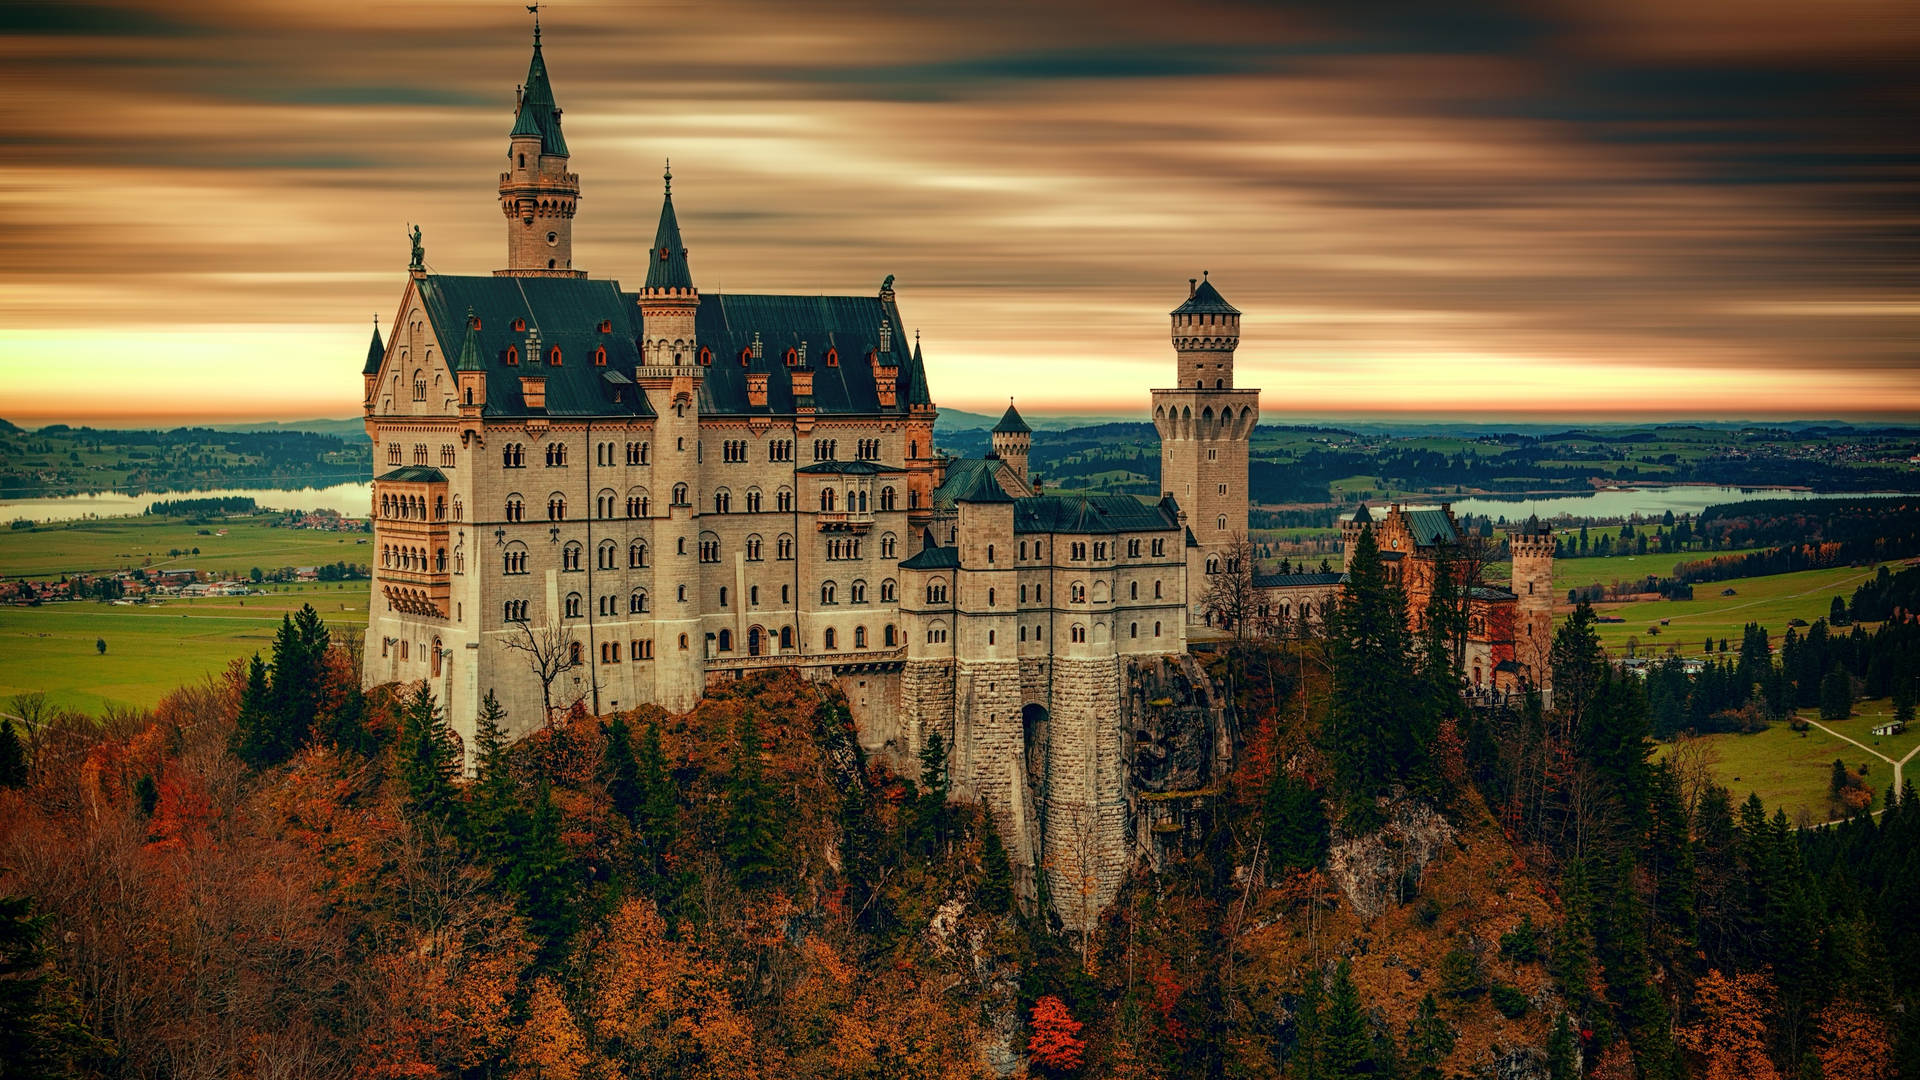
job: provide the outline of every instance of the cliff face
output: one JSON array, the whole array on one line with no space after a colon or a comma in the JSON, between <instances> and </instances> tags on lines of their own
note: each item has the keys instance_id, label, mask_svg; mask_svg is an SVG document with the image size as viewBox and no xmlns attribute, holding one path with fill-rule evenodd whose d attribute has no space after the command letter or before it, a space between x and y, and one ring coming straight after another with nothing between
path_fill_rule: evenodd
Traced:
<instances>
[{"instance_id":1,"label":"cliff face","mask_svg":"<svg viewBox=\"0 0 1920 1080\"><path fill-rule=\"evenodd\" d=\"M1166 857L1198 839L1197 825L1234 765L1234 730L1230 699L1195 658L1189 654L1176 657L1158 657L1131 662L1127 672L1120 722L1123 756L1127 764L1126 795L1134 828L1134 851L1156 871L1164 867Z\"/></svg>"}]
</instances>

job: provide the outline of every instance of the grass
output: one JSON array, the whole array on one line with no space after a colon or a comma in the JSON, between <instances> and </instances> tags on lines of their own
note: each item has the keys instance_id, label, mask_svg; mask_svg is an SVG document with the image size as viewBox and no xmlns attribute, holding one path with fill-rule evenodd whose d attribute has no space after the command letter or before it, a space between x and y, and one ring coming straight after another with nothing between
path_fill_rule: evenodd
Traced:
<instances>
[{"instance_id":1,"label":"grass","mask_svg":"<svg viewBox=\"0 0 1920 1080\"><path fill-rule=\"evenodd\" d=\"M1639 581L1649 575L1670 576L1676 564L1699 555L1669 552L1606 557L1556 558L1554 565L1555 585L1562 595L1571 588L1593 585L1609 585L1619 581Z\"/></svg>"},{"instance_id":2,"label":"grass","mask_svg":"<svg viewBox=\"0 0 1920 1080\"><path fill-rule=\"evenodd\" d=\"M1736 807L1751 794L1757 794L1770 813L1783 808L1790 820L1800 821L1803 809L1813 822L1826 821L1832 761L1839 759L1855 772L1864 763L1870 767L1866 779L1878 809L1883 800L1879 789L1891 781L1892 767L1845 742L1815 729L1800 734L1783 723L1754 734L1717 734L1702 737L1717 757L1712 769L1716 782L1728 789ZM1662 744L1656 751L1656 760L1670 752L1672 744Z\"/></svg>"},{"instance_id":3,"label":"grass","mask_svg":"<svg viewBox=\"0 0 1920 1080\"><path fill-rule=\"evenodd\" d=\"M177 519L137 517L65 523L0 533L0 577L42 577L140 567L165 567L244 572L256 566L265 569L345 561L366 566L373 561L368 535L270 527L268 516L191 525ZM171 549L189 551L198 547L200 555L169 556Z\"/></svg>"},{"instance_id":4,"label":"grass","mask_svg":"<svg viewBox=\"0 0 1920 1080\"><path fill-rule=\"evenodd\" d=\"M1893 719L1891 699L1856 702L1854 715L1843 721L1821 721L1817 707L1798 710L1799 717L1821 723L1826 727L1874 749L1884 756L1899 761L1920 745L1920 724L1911 725L1906 733L1895 736L1873 736L1870 729ZM1883 784L1891 780L1891 766L1886 766L1886 775L1880 779ZM1907 765L1920 769L1920 757Z\"/></svg>"},{"instance_id":5,"label":"grass","mask_svg":"<svg viewBox=\"0 0 1920 1080\"><path fill-rule=\"evenodd\" d=\"M174 600L140 606L119 606L87 600L34 607L0 607L0 654L7 658L0 670L0 703L23 691L44 691L52 704L96 714L109 705L150 707L173 689L224 669L230 661L268 650L282 616L310 602L337 633L359 634L366 626L369 585L363 582L269 586L271 596ZM96 652L96 639L108 642L106 655Z\"/></svg>"},{"instance_id":6,"label":"grass","mask_svg":"<svg viewBox=\"0 0 1920 1080\"><path fill-rule=\"evenodd\" d=\"M1625 622L1599 625L1601 642L1611 650L1624 651L1628 637L1638 638L1641 656L1667 652L1671 645L1683 656L1701 656L1705 637L1730 638L1737 649L1745 623L1756 622L1767 630L1776 643L1786 633L1789 619L1800 618L1810 622L1828 616L1833 596L1850 597L1856 587L1873 576L1878 566L1836 568L1696 584L1694 600L1655 600L1631 603L1595 605L1599 615L1624 617ZM1664 619L1670 622L1655 635L1648 632ZM1725 588L1735 589L1735 596L1721 596Z\"/></svg>"}]
</instances>

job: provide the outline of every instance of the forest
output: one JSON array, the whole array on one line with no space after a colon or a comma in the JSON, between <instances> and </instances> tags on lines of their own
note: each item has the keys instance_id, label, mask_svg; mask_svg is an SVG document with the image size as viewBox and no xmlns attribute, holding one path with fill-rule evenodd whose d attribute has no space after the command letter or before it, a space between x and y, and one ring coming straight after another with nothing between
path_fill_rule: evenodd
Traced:
<instances>
[{"instance_id":1,"label":"forest","mask_svg":"<svg viewBox=\"0 0 1920 1080\"><path fill-rule=\"evenodd\" d=\"M1554 637L1554 700L1468 709L1458 691L1463 604L1439 586L1417 634L1368 534L1355 545L1349 590L1324 641L1242 642L1212 653L1210 671L1235 704L1232 771L1194 806L1157 869L1143 861L1092 934L1064 934L1041 898L1022 896L996 821L946 784L946 745L937 737L905 777L864 758L837 692L780 672L719 686L690 714L559 715L516 743L501 736L513 719L489 705L474 747L462 747L421 687L361 688L354 660L310 609L286 618L263 654L146 712L0 722L0 1015L7 1075L111 1077L927 1077L1622 1078L1887 1078L1920 1066L1920 991L1911 980L1920 808L1906 797L1883 814L1810 831L1650 754L1651 685L1607 664L1583 605ZM1850 636L1782 672L1796 693L1814 669L1862 662ZM1902 603L1915 586L1901 574L1855 596L1856 606Z\"/></svg>"}]
</instances>

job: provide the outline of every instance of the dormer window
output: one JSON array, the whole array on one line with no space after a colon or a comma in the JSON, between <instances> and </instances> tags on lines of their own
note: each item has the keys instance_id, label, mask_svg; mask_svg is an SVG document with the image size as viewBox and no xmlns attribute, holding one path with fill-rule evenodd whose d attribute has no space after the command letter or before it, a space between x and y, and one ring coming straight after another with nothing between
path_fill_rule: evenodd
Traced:
<instances>
[{"instance_id":1,"label":"dormer window","mask_svg":"<svg viewBox=\"0 0 1920 1080\"><path fill-rule=\"evenodd\" d=\"M710 349L705 346L701 346L698 352L698 361L701 366L711 366L712 360L712 354Z\"/></svg>"},{"instance_id":2,"label":"dormer window","mask_svg":"<svg viewBox=\"0 0 1920 1080\"><path fill-rule=\"evenodd\" d=\"M607 366L607 352L604 346L595 349L593 356L593 361L596 366Z\"/></svg>"},{"instance_id":3,"label":"dormer window","mask_svg":"<svg viewBox=\"0 0 1920 1080\"><path fill-rule=\"evenodd\" d=\"M598 331L603 334L611 332L612 326L611 320L602 320L599 324Z\"/></svg>"},{"instance_id":4,"label":"dormer window","mask_svg":"<svg viewBox=\"0 0 1920 1080\"><path fill-rule=\"evenodd\" d=\"M562 362L562 352L559 346L554 346L550 351L548 355L548 362L550 366L561 366Z\"/></svg>"},{"instance_id":5,"label":"dormer window","mask_svg":"<svg viewBox=\"0 0 1920 1080\"><path fill-rule=\"evenodd\" d=\"M506 351L505 356L505 363L509 366L518 366L520 359L519 353L516 347L509 346Z\"/></svg>"},{"instance_id":6,"label":"dormer window","mask_svg":"<svg viewBox=\"0 0 1920 1080\"><path fill-rule=\"evenodd\" d=\"M752 350L750 346L742 349L739 358L740 363L743 368L749 366L752 358Z\"/></svg>"},{"instance_id":7,"label":"dormer window","mask_svg":"<svg viewBox=\"0 0 1920 1080\"><path fill-rule=\"evenodd\" d=\"M830 347L826 354L826 365L829 367L837 367L839 362L837 349Z\"/></svg>"},{"instance_id":8,"label":"dormer window","mask_svg":"<svg viewBox=\"0 0 1920 1080\"><path fill-rule=\"evenodd\" d=\"M785 351L784 358L785 365L789 367L793 367L797 365L798 357L796 350L790 347Z\"/></svg>"},{"instance_id":9,"label":"dormer window","mask_svg":"<svg viewBox=\"0 0 1920 1080\"><path fill-rule=\"evenodd\" d=\"M524 332L526 329L526 323L524 318L515 318L511 325L511 329L515 332Z\"/></svg>"}]
</instances>

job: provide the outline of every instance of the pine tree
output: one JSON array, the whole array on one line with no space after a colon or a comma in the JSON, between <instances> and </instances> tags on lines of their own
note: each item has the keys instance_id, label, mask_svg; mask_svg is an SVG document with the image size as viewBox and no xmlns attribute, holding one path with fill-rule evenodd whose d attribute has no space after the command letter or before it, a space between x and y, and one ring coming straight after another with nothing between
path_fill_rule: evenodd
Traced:
<instances>
[{"instance_id":1,"label":"pine tree","mask_svg":"<svg viewBox=\"0 0 1920 1080\"><path fill-rule=\"evenodd\" d=\"M999 835L993 814L983 807L981 812L982 828L982 881L976 895L979 905L986 911L997 914L1005 914L1012 910L1013 884L1010 860Z\"/></svg>"},{"instance_id":2,"label":"pine tree","mask_svg":"<svg viewBox=\"0 0 1920 1080\"><path fill-rule=\"evenodd\" d=\"M1552 1030L1546 1049L1547 1063L1549 1080L1580 1080L1580 1070L1572 1027L1568 1015L1562 1012Z\"/></svg>"},{"instance_id":3,"label":"pine tree","mask_svg":"<svg viewBox=\"0 0 1920 1080\"><path fill-rule=\"evenodd\" d=\"M947 768L948 748L940 733L935 731L929 734L919 754L921 766L912 832L914 847L925 854L936 854L944 845L949 831L948 811L949 781Z\"/></svg>"},{"instance_id":4,"label":"pine tree","mask_svg":"<svg viewBox=\"0 0 1920 1080\"><path fill-rule=\"evenodd\" d=\"M1422 999L1407 1032L1407 1062L1414 1067L1409 1080L1438 1080L1442 1075L1439 1065L1452 1051L1457 1037L1453 1027L1440 1015L1435 997L1429 992Z\"/></svg>"},{"instance_id":5,"label":"pine tree","mask_svg":"<svg viewBox=\"0 0 1920 1080\"><path fill-rule=\"evenodd\" d=\"M1316 972L1307 978L1294 1011L1295 1044L1290 1058L1294 1080L1325 1080L1324 1059L1325 1029L1323 979Z\"/></svg>"},{"instance_id":6,"label":"pine tree","mask_svg":"<svg viewBox=\"0 0 1920 1080\"><path fill-rule=\"evenodd\" d=\"M1820 715L1822 720L1830 721L1847 719L1852 713L1853 696L1851 678L1841 666L1836 666L1820 680Z\"/></svg>"},{"instance_id":7,"label":"pine tree","mask_svg":"<svg viewBox=\"0 0 1920 1080\"><path fill-rule=\"evenodd\" d=\"M524 811L517 796L508 755L508 746L503 726L507 716L490 690L483 699L476 723L475 746L476 781L469 787L466 816L468 844L479 854L482 861L501 876L509 873L509 865L522 844L527 828Z\"/></svg>"},{"instance_id":8,"label":"pine tree","mask_svg":"<svg viewBox=\"0 0 1920 1080\"><path fill-rule=\"evenodd\" d=\"M773 789L765 777L759 729L751 708L744 713L738 725L735 751L726 786L728 812L723 827L722 854L744 884L752 886L769 885L784 864L783 830Z\"/></svg>"},{"instance_id":9,"label":"pine tree","mask_svg":"<svg viewBox=\"0 0 1920 1080\"><path fill-rule=\"evenodd\" d=\"M401 729L396 749L398 770L405 789L408 809L416 816L456 830L460 824L461 800L454 780L460 765L455 759L452 734L446 726L429 688L423 683L404 703L401 713Z\"/></svg>"},{"instance_id":10,"label":"pine tree","mask_svg":"<svg viewBox=\"0 0 1920 1080\"><path fill-rule=\"evenodd\" d=\"M1284 769L1276 766L1264 794L1263 807L1269 876L1276 879L1292 872L1315 868L1325 858L1329 844L1329 828L1319 798L1304 781L1288 775Z\"/></svg>"},{"instance_id":11,"label":"pine tree","mask_svg":"<svg viewBox=\"0 0 1920 1080\"><path fill-rule=\"evenodd\" d=\"M1351 827L1362 831L1379 823L1379 811L1373 800L1401 780L1418 787L1431 774L1427 757L1436 722L1428 698L1414 682L1404 594L1390 582L1370 528L1361 531L1348 562L1348 588L1330 623L1330 645L1336 673L1332 720L1323 730L1325 749L1334 762L1345 799L1344 815Z\"/></svg>"},{"instance_id":12,"label":"pine tree","mask_svg":"<svg viewBox=\"0 0 1920 1080\"><path fill-rule=\"evenodd\" d=\"M631 740L631 729L624 716L617 713L604 727L605 738L599 772L601 781L609 796L614 810L631 824L637 823L643 797L638 772L638 766Z\"/></svg>"},{"instance_id":13,"label":"pine tree","mask_svg":"<svg viewBox=\"0 0 1920 1080\"><path fill-rule=\"evenodd\" d=\"M1377 1069L1373 1041L1356 985L1352 982L1350 961L1342 959L1336 966L1326 992L1321 1055L1322 1076L1329 1080L1347 1080L1375 1075Z\"/></svg>"},{"instance_id":14,"label":"pine tree","mask_svg":"<svg viewBox=\"0 0 1920 1080\"><path fill-rule=\"evenodd\" d=\"M0 718L0 787L17 788L24 787L29 777L29 764L25 748L13 726L12 718Z\"/></svg>"},{"instance_id":15,"label":"pine tree","mask_svg":"<svg viewBox=\"0 0 1920 1080\"><path fill-rule=\"evenodd\" d=\"M270 709L270 688L266 664L256 652L249 662L246 682L242 690L231 746L232 752L244 762L255 768L265 768L282 760L280 730Z\"/></svg>"},{"instance_id":16,"label":"pine tree","mask_svg":"<svg viewBox=\"0 0 1920 1080\"><path fill-rule=\"evenodd\" d=\"M536 785L525 814L526 835L509 863L508 882L518 895L531 932L543 945L543 956L551 961L561 954L579 919L574 906L572 867L561 837L561 819L549 784L543 777Z\"/></svg>"},{"instance_id":17,"label":"pine tree","mask_svg":"<svg viewBox=\"0 0 1920 1080\"><path fill-rule=\"evenodd\" d=\"M658 723L650 722L642 736L636 762L636 780L640 797L634 821L636 839L640 846L648 872L657 880L664 880L668 870L666 857L676 829L679 806L677 792L664 755Z\"/></svg>"}]
</instances>

